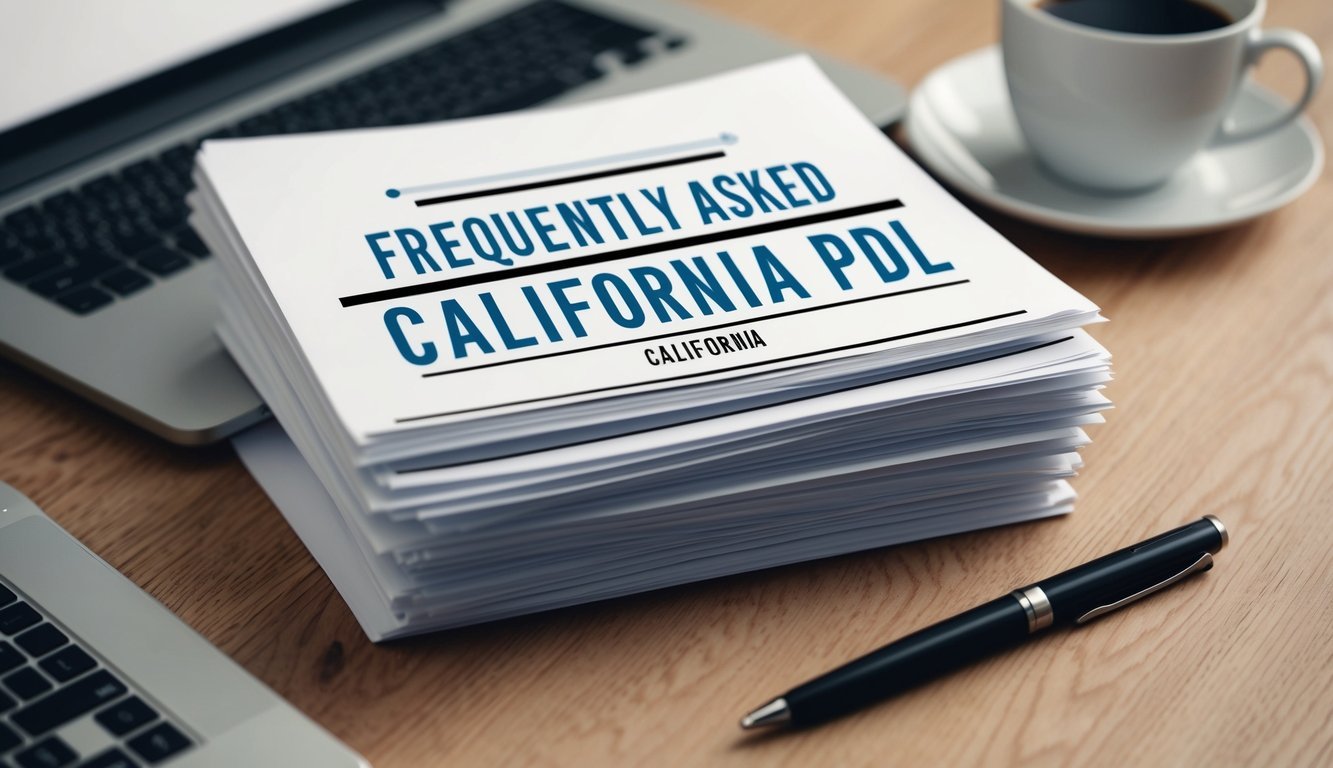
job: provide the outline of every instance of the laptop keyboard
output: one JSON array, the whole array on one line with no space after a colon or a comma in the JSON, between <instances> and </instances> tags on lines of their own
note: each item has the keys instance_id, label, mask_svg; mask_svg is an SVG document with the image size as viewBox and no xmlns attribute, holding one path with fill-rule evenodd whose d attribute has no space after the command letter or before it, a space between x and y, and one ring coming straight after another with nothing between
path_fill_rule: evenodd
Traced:
<instances>
[{"instance_id":1,"label":"laptop keyboard","mask_svg":"<svg viewBox=\"0 0 1333 768\"><path fill-rule=\"evenodd\" d=\"M76 764L88 768L130 768L161 763L191 748L195 741L118 677L45 615L0 582L0 766L23 768L59 768ZM72 744L61 733L78 733L82 727L82 743ZM90 745L90 754L79 754Z\"/></svg>"},{"instance_id":2,"label":"laptop keyboard","mask_svg":"<svg viewBox=\"0 0 1333 768\"><path fill-rule=\"evenodd\" d=\"M636 65L652 54L642 43L660 33L553 0L542 0L435 44L200 138L225 138L409 124L503 112L535 105L603 76L594 59L611 52L626 65ZM87 315L134 294L209 257L208 250L187 223L186 194L198 141L184 143L6 215L0 233L0 275L77 314ZM675 37L661 40L663 49L674 49L685 42Z\"/></svg>"}]
</instances>

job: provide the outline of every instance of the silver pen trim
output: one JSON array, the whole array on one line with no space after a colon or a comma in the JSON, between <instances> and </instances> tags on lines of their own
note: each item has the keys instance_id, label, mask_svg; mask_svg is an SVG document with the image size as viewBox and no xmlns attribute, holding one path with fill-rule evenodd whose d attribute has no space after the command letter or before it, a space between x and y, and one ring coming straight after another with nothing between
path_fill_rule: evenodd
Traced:
<instances>
[{"instance_id":1,"label":"silver pen trim","mask_svg":"<svg viewBox=\"0 0 1333 768\"><path fill-rule=\"evenodd\" d=\"M1221 545L1219 550L1226 547L1229 542L1229 535L1228 531L1219 518L1211 514L1204 515L1204 519L1209 521L1217 530L1221 538Z\"/></svg>"},{"instance_id":2,"label":"silver pen trim","mask_svg":"<svg viewBox=\"0 0 1333 768\"><path fill-rule=\"evenodd\" d=\"M1027 617L1029 634L1031 634L1050 626L1053 622L1053 608L1047 596L1039 586L1033 585L1013 591L1011 594L1021 605Z\"/></svg>"},{"instance_id":3,"label":"silver pen trim","mask_svg":"<svg viewBox=\"0 0 1333 768\"><path fill-rule=\"evenodd\" d=\"M748 730L766 726L787 724L791 721L791 712L785 698L779 697L745 715L740 721L741 728Z\"/></svg>"}]
</instances>

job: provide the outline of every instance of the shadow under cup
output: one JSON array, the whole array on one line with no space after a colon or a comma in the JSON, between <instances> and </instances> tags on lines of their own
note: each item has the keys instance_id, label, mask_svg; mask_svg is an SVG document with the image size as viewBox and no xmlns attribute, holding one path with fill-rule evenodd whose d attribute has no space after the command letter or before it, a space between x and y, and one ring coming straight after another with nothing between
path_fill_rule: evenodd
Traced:
<instances>
[{"instance_id":1,"label":"shadow under cup","mask_svg":"<svg viewBox=\"0 0 1333 768\"><path fill-rule=\"evenodd\" d=\"M1231 21L1226 26L1202 32L1179 34L1141 34L1118 32L1065 20L1042 8L1068 0L1002 0L1002 49L1006 79L1018 123L1031 151L1044 166L1066 180L1089 188L1128 192L1158 186L1203 147L1215 140L1238 140L1269 131L1294 118L1310 97L1321 70L1317 49L1302 34L1281 30L1274 32L1275 42L1258 29L1265 8L1264 0L1201 0ZM1264 50L1274 47L1291 48L1304 62L1307 75L1307 93L1291 112L1259 131L1230 137L1222 124L1250 66ZM1291 43L1290 38L1303 38L1310 51Z\"/></svg>"}]
</instances>

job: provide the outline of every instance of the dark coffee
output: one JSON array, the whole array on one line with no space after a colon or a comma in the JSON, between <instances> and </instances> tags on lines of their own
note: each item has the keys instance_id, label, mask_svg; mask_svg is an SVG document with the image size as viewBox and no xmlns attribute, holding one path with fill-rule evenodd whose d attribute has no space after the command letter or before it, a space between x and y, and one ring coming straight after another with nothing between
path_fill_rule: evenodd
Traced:
<instances>
[{"instance_id":1,"label":"dark coffee","mask_svg":"<svg viewBox=\"0 0 1333 768\"><path fill-rule=\"evenodd\" d=\"M1232 20L1222 11L1204 3L1191 0L1041 0L1037 7L1061 19L1109 31L1150 35L1171 35L1203 32L1221 28L1231 24Z\"/></svg>"}]
</instances>

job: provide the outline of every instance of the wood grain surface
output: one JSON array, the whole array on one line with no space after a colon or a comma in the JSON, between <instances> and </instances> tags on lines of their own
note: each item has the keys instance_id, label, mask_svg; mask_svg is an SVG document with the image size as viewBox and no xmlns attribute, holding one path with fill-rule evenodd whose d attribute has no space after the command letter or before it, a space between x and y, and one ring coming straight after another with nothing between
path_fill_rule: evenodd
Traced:
<instances>
[{"instance_id":1,"label":"wood grain surface","mask_svg":"<svg viewBox=\"0 0 1333 768\"><path fill-rule=\"evenodd\" d=\"M337 593L226 445L194 451L164 444L10 363L0 363L0 477L34 498L51 516L274 689L379 766L488 765L1230 765L1333 765L1333 305L1333 185L1327 172L1304 198L1255 222L1203 237L1122 243L1064 235L980 211L997 229L1099 305L1112 321L1094 333L1115 355L1114 409L1086 452L1076 512L1064 519L1002 528L753 574L379 646L368 643ZM789 686L898 636L1008 590L1206 513L1218 514L1232 530L1232 542L1211 572L1082 630L1061 632L869 710L811 732L747 738L735 726L739 714ZM997 37L997 0L840 2L712 0L715 9L914 85L931 69ZM1326 0L1275 0L1268 21L1302 29L1333 53L1333 11ZM1295 66L1277 56L1259 74L1285 94L1295 92ZM1324 137L1333 135L1333 95L1326 86L1310 113Z\"/></svg>"}]
</instances>

